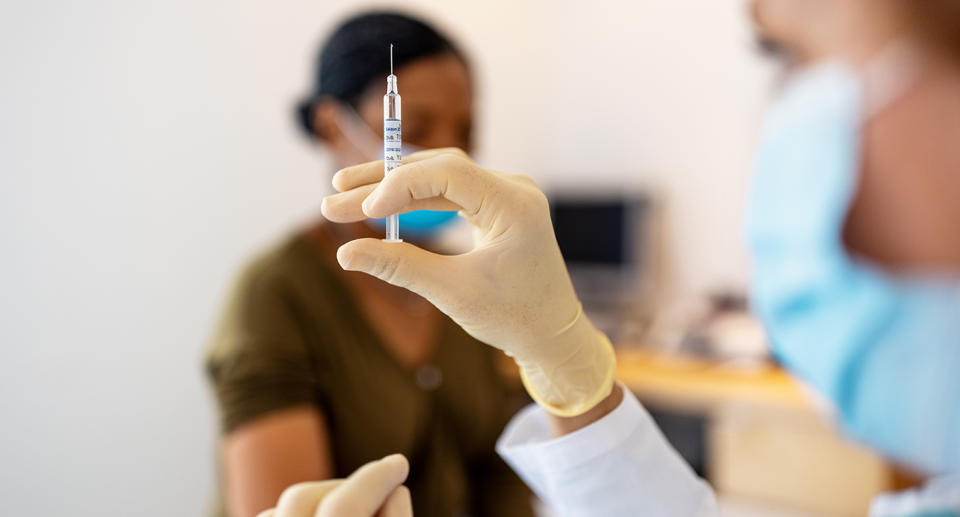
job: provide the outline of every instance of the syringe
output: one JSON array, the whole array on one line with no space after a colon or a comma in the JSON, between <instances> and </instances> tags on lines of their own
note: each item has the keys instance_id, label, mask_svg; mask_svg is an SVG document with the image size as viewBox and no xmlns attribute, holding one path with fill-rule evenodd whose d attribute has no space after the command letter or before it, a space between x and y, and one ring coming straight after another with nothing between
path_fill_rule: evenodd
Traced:
<instances>
[{"instance_id":1,"label":"syringe","mask_svg":"<svg viewBox=\"0 0 960 517\"><path fill-rule=\"evenodd\" d=\"M387 91L383 98L384 116L384 129L383 133L384 153L384 175L389 174L392 170L401 165L402 154L401 147L402 143L401 130L401 99L397 89L397 79L393 72L393 44L390 44L390 74L387 79ZM386 217L386 242L401 242L399 235L399 219L397 213Z\"/></svg>"}]
</instances>

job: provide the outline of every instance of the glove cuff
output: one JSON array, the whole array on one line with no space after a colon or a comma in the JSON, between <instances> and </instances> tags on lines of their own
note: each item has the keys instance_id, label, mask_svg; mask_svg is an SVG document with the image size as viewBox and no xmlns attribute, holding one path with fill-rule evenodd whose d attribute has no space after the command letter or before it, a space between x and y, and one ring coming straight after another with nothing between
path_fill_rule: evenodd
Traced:
<instances>
[{"instance_id":1,"label":"glove cuff","mask_svg":"<svg viewBox=\"0 0 960 517\"><path fill-rule=\"evenodd\" d=\"M561 342L548 345L556 348L556 352L567 352L556 355L560 359L553 361L518 361L522 382L533 400L549 412L560 417L574 417L589 411L611 393L615 379L616 360L612 345L606 335L596 330L586 318L579 318L571 327L572 336L563 336Z\"/></svg>"}]
</instances>

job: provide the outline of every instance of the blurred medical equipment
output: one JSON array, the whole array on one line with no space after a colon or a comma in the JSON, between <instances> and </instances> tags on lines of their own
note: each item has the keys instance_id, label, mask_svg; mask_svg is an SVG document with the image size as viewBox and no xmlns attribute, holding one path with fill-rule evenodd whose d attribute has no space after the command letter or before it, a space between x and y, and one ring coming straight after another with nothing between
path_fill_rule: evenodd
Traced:
<instances>
[{"instance_id":1,"label":"blurred medical equipment","mask_svg":"<svg viewBox=\"0 0 960 517\"><path fill-rule=\"evenodd\" d=\"M640 287L642 268L646 265L643 254L646 246L646 223L649 201L643 194L604 193L590 194L561 192L551 194L551 216L558 243L574 282L584 301L598 298L609 300L612 295L621 296L628 295L635 296L636 288ZM577 283L577 277L589 278L590 282Z\"/></svg>"},{"instance_id":2,"label":"blurred medical equipment","mask_svg":"<svg viewBox=\"0 0 960 517\"><path fill-rule=\"evenodd\" d=\"M397 79L393 72L393 44L390 44L390 74L387 79L387 91L383 98L384 116L384 131L383 135L384 155L384 175L389 174L392 170L401 165L402 155L401 116L401 99L397 87ZM391 214L386 219L386 242L401 242L399 235L399 219L397 214Z\"/></svg>"},{"instance_id":3,"label":"blurred medical equipment","mask_svg":"<svg viewBox=\"0 0 960 517\"><path fill-rule=\"evenodd\" d=\"M644 303L651 298L655 278L651 222L653 209L650 196L642 192L591 192L560 190L550 194L551 217L555 234L573 283L586 312L597 327L616 341L641 342L647 324Z\"/></svg>"},{"instance_id":4,"label":"blurred medical equipment","mask_svg":"<svg viewBox=\"0 0 960 517\"><path fill-rule=\"evenodd\" d=\"M668 343L667 350L674 350L668 345L674 345L676 352L700 357L723 363L727 366L739 365L744 368L758 367L765 368L769 355L765 333L759 320L749 312L747 296L731 290L712 293L698 298L688 305L684 314L685 318L682 324L675 327L685 329L676 343Z\"/></svg>"}]
</instances>

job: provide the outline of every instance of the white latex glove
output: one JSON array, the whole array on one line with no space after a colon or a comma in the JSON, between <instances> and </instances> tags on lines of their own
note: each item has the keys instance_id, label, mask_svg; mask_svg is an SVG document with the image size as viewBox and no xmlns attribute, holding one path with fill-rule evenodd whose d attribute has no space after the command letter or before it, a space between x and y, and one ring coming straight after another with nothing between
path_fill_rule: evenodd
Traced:
<instances>
[{"instance_id":1,"label":"white latex glove","mask_svg":"<svg viewBox=\"0 0 960 517\"><path fill-rule=\"evenodd\" d=\"M612 392L615 361L609 341L594 328L581 309L554 236L547 199L530 178L482 169L457 148L418 152L410 156L384 180L382 160L343 169L334 176L333 185L340 193L324 198L322 213L333 222L350 222L421 209L456 210L475 227L474 250L454 257L434 254L407 243L388 243L378 239L358 239L339 248L337 258L344 269L365 272L392 284L407 288L427 299L477 339L502 350L515 359L530 395L548 410L560 416L575 416L587 411Z\"/></svg>"},{"instance_id":2,"label":"white latex glove","mask_svg":"<svg viewBox=\"0 0 960 517\"><path fill-rule=\"evenodd\" d=\"M402 485L410 469L407 461L402 455L396 454L364 465L346 479L299 483L286 489L278 500L277 507L260 513L257 517L413 517L409 490Z\"/></svg>"}]
</instances>

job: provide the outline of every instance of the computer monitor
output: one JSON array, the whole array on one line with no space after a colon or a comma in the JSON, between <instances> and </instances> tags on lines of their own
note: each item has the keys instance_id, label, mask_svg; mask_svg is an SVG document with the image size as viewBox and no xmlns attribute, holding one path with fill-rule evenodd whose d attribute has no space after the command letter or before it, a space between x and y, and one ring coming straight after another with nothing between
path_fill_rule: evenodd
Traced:
<instances>
[{"instance_id":1,"label":"computer monitor","mask_svg":"<svg viewBox=\"0 0 960 517\"><path fill-rule=\"evenodd\" d=\"M644 289L649 236L650 197L642 193L598 193L563 191L550 194L551 214L558 243L580 297L595 306L634 300L641 296Z\"/></svg>"}]
</instances>

